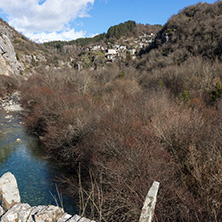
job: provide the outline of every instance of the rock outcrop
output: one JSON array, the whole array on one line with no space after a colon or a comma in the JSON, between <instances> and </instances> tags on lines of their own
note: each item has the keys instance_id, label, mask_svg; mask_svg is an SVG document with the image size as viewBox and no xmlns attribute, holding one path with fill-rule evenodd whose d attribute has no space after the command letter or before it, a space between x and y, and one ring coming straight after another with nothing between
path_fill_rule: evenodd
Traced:
<instances>
[{"instance_id":1,"label":"rock outcrop","mask_svg":"<svg viewBox=\"0 0 222 222\"><path fill-rule=\"evenodd\" d=\"M154 216L154 212L157 199L157 195L159 188L160 183L156 181L154 181L150 189L149 190L145 200L144 203L141 214L139 221L140 222L152 222Z\"/></svg>"},{"instance_id":2,"label":"rock outcrop","mask_svg":"<svg viewBox=\"0 0 222 222\"><path fill-rule=\"evenodd\" d=\"M63 209L57 206L50 205L48 206L41 205L32 207L26 203L20 203L21 201L18 188L16 179L13 174L9 172L5 174L0 178L0 192L1 196L2 206L0 206L0 222L78 222L94 222L86 218L82 217L78 215L73 216L69 214L65 213Z\"/></svg>"},{"instance_id":3,"label":"rock outcrop","mask_svg":"<svg viewBox=\"0 0 222 222\"><path fill-rule=\"evenodd\" d=\"M0 33L0 74L9 76L10 75L17 75L21 73L19 72L23 70L23 65L17 60L15 51L13 46L10 40L7 35Z\"/></svg>"}]
</instances>

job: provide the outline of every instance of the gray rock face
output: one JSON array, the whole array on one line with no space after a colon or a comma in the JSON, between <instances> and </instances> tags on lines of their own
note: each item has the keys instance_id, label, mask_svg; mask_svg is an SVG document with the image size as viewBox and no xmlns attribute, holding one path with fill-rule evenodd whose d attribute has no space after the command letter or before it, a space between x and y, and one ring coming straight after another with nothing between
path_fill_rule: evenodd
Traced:
<instances>
[{"instance_id":1,"label":"gray rock face","mask_svg":"<svg viewBox=\"0 0 222 222\"><path fill-rule=\"evenodd\" d=\"M20 196L16 179L15 179L14 175L9 172L7 173L5 173L0 179L0 195L2 203L2 206L4 210L8 210L9 209L16 204L21 202Z\"/></svg>"},{"instance_id":2,"label":"gray rock face","mask_svg":"<svg viewBox=\"0 0 222 222\"><path fill-rule=\"evenodd\" d=\"M22 64L18 62L14 49L14 48L10 40L7 35L1 34L0 37L0 74L7 75L7 76L12 75L17 75L21 72L19 71L24 69Z\"/></svg>"}]
</instances>

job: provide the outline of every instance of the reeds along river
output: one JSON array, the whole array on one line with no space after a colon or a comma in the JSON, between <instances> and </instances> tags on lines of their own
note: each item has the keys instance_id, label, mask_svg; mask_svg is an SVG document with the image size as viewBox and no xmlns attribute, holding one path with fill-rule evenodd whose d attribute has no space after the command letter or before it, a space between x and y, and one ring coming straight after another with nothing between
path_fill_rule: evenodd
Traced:
<instances>
[{"instance_id":1,"label":"reeds along river","mask_svg":"<svg viewBox=\"0 0 222 222\"><path fill-rule=\"evenodd\" d=\"M28 203L33 206L38 205L47 205L49 204L56 205L56 204L55 197L59 205L61 201L58 195L57 189L58 185L55 179L62 175L63 169L55 165L55 163L49 159L45 158L45 154L39 143L38 139L32 135L28 134L22 124L18 113L12 112L13 113L8 113L0 108L0 176L7 172L14 174L17 180L22 202L24 203ZM74 200L61 193L65 212L72 214L77 213Z\"/></svg>"}]
</instances>

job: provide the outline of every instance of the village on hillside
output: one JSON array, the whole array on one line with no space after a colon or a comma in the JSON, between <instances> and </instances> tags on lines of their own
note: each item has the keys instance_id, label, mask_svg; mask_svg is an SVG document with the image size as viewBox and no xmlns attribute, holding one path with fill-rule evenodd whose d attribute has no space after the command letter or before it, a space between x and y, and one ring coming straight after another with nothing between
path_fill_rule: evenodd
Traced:
<instances>
[{"instance_id":1,"label":"village on hillside","mask_svg":"<svg viewBox=\"0 0 222 222\"><path fill-rule=\"evenodd\" d=\"M142 34L137 37L122 37L114 41L112 40L106 42L102 41L96 43L92 43L88 45L83 47L74 45L64 45L62 48L63 53L69 54L71 60L70 62L71 66L80 71L85 68L97 69L105 64L122 62L129 60L135 60L140 50L144 49L150 45L154 40L157 35L151 32L150 34ZM78 53L78 56L72 56ZM59 64L60 67L63 64Z\"/></svg>"},{"instance_id":2,"label":"village on hillside","mask_svg":"<svg viewBox=\"0 0 222 222\"><path fill-rule=\"evenodd\" d=\"M83 50L97 52L99 51L105 53L106 59L107 57L107 62L115 62L124 59L126 59L127 55L130 55L132 59L136 59L136 54L142 49L147 47L147 46L153 42L156 35L152 33L150 35L144 34L136 38L132 37L130 38L126 38L122 37L118 42L113 44L110 42L108 42L108 46L104 48L104 45L97 44L86 48Z\"/></svg>"}]
</instances>

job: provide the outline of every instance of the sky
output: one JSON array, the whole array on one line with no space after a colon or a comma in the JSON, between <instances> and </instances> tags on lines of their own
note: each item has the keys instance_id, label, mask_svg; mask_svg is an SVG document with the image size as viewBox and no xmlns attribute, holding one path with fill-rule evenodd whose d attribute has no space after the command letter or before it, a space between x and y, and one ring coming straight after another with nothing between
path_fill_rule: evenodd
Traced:
<instances>
[{"instance_id":1,"label":"sky","mask_svg":"<svg viewBox=\"0 0 222 222\"><path fill-rule=\"evenodd\" d=\"M37 42L43 42L57 40L72 40L83 37L90 37L107 31L109 27L129 20L133 20L137 23L148 24L159 24L164 25L171 16L178 13L182 9L187 6L197 4L201 0L0 0L0 17L7 22L18 31L30 39ZM200 2L214 3L216 0L207 0Z\"/></svg>"}]
</instances>

